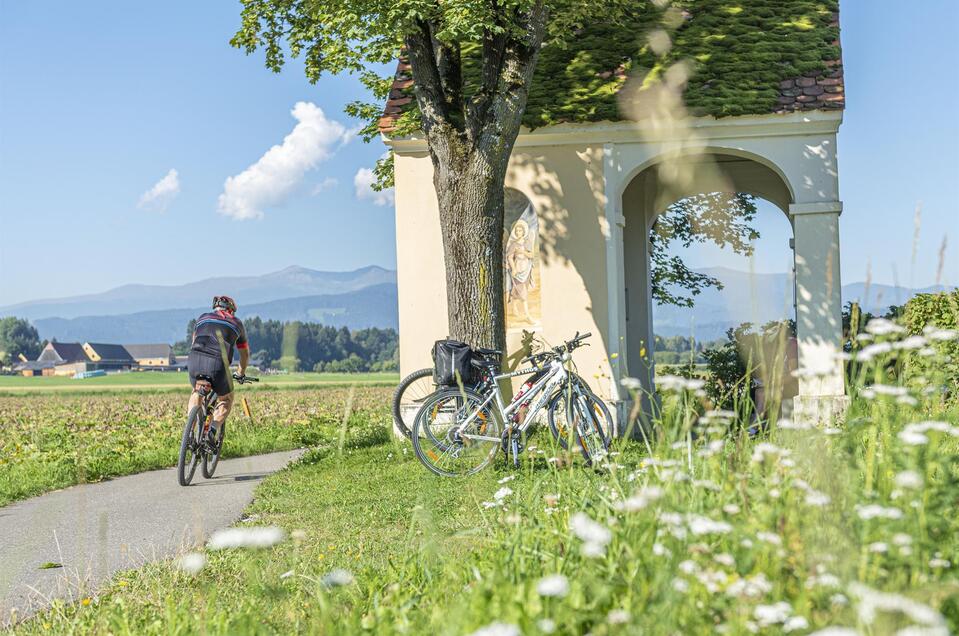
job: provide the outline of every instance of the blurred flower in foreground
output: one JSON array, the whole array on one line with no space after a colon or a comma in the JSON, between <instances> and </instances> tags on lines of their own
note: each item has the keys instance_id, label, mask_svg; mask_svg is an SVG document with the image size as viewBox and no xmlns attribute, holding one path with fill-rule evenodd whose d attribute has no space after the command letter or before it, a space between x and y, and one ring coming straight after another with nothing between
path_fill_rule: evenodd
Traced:
<instances>
[{"instance_id":1,"label":"blurred flower in foreground","mask_svg":"<svg viewBox=\"0 0 959 636\"><path fill-rule=\"evenodd\" d=\"M516 625L498 622L494 622L473 632L471 636L520 636L521 632L519 628Z\"/></svg>"},{"instance_id":2,"label":"blurred flower in foreground","mask_svg":"<svg viewBox=\"0 0 959 636\"><path fill-rule=\"evenodd\" d=\"M569 590L569 583L567 577L560 574L554 574L540 579L537 585L537 591L539 595L549 597L563 597L567 595Z\"/></svg>"},{"instance_id":3,"label":"blurred flower in foreground","mask_svg":"<svg viewBox=\"0 0 959 636\"><path fill-rule=\"evenodd\" d=\"M285 534L283 530L277 527L236 528L223 529L213 534L207 545L208 549L215 550L233 548L265 548L274 546L284 540Z\"/></svg>"},{"instance_id":4,"label":"blurred flower in foreground","mask_svg":"<svg viewBox=\"0 0 959 636\"><path fill-rule=\"evenodd\" d=\"M334 569L322 578L321 583L326 587L335 587L350 585L354 580L353 574L347 570L343 569Z\"/></svg>"},{"instance_id":5,"label":"blurred flower in foreground","mask_svg":"<svg viewBox=\"0 0 959 636\"><path fill-rule=\"evenodd\" d=\"M194 575L200 572L206 564L206 558L203 554L197 553L190 553L180 557L176 562L179 569L191 575Z\"/></svg>"}]
</instances>

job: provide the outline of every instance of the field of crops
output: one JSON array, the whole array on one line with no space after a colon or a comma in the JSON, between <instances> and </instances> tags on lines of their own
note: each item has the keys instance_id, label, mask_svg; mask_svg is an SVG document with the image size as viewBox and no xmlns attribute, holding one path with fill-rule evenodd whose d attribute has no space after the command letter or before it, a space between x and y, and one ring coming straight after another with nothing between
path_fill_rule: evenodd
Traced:
<instances>
[{"instance_id":1,"label":"field of crops","mask_svg":"<svg viewBox=\"0 0 959 636\"><path fill-rule=\"evenodd\" d=\"M188 395L187 391L159 393L99 393L84 395L0 396L0 505L64 486L175 465L182 431ZM247 417L238 403L229 421L224 454L229 457L316 445L338 439L343 426L348 436L368 435L372 430L388 434L390 387L358 387L241 391L239 396L247 396L253 419Z\"/></svg>"}]
</instances>

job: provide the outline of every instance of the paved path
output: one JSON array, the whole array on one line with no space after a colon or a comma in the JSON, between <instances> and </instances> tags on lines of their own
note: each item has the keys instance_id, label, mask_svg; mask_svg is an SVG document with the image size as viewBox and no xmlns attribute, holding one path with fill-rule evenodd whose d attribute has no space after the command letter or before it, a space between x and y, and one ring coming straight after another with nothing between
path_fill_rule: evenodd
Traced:
<instances>
[{"instance_id":1,"label":"paved path","mask_svg":"<svg viewBox=\"0 0 959 636\"><path fill-rule=\"evenodd\" d=\"M146 562L173 556L204 541L212 531L233 524L251 501L254 488L266 476L280 469L302 452L290 451L221 461L213 480L204 480L198 470L192 486L185 488L178 486L174 469L160 470L62 490L0 508L0 626L8 623L15 607L20 619L57 598L75 598L90 594L116 571L138 566ZM62 568L41 570L39 566L49 562L63 564Z\"/></svg>"}]
</instances>

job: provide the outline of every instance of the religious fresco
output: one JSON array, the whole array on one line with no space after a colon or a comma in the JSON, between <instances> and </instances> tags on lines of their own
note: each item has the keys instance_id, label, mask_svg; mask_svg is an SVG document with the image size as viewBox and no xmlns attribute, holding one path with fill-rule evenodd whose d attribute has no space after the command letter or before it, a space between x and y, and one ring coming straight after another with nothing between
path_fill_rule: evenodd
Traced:
<instances>
[{"instance_id":1,"label":"religious fresco","mask_svg":"<svg viewBox=\"0 0 959 636\"><path fill-rule=\"evenodd\" d=\"M534 208L528 197L518 190L507 188L505 192L504 255L505 292L506 296L506 321L507 329L524 329L541 326L541 294L539 244L539 222Z\"/></svg>"}]
</instances>

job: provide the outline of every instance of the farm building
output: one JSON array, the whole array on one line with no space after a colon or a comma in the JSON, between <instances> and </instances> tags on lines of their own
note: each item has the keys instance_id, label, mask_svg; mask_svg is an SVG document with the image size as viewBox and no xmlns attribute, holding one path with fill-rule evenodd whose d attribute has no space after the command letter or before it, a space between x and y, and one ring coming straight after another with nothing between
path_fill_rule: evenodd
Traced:
<instances>
[{"instance_id":1,"label":"farm building","mask_svg":"<svg viewBox=\"0 0 959 636\"><path fill-rule=\"evenodd\" d=\"M543 47L529 96L523 128L515 144L507 178L504 256L508 352L520 350L527 332L556 344L578 332L594 332L594 347L577 352L578 367L602 396L624 413L631 399L620 383L624 377L638 378L649 395L656 372L649 345L653 340L650 229L667 207L689 196L719 192L751 193L776 205L791 225L799 365L806 371L798 382L798 395L789 401L797 416L821 420L841 411L846 403L841 362L836 357L842 335L839 266L839 218L841 213L836 144L845 101L837 1L782 0L762 3L761 10L743 10L718 2L678 3L685 9L668 14L639 2L634 21L586 26L567 47ZM401 373L429 365L432 342L448 333L444 255L432 163L424 136L416 130L411 66L401 59L379 131L394 154Z\"/></svg>"},{"instance_id":2,"label":"farm building","mask_svg":"<svg viewBox=\"0 0 959 636\"><path fill-rule=\"evenodd\" d=\"M123 346L131 357L135 360L137 365L142 368L164 368L176 365L176 357L174 356L172 347L167 344L133 344Z\"/></svg>"}]
</instances>

